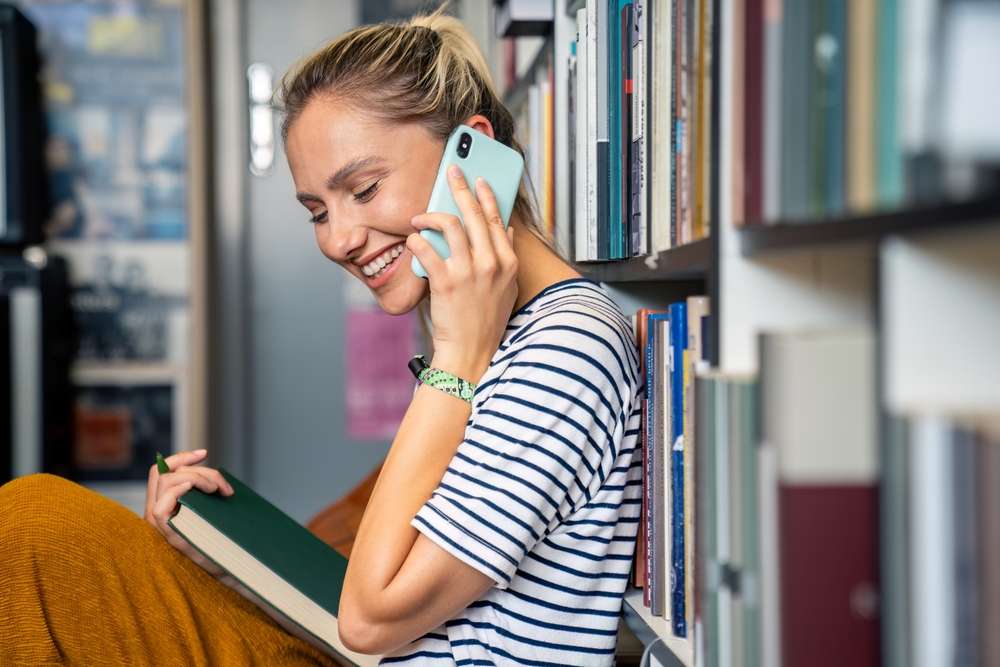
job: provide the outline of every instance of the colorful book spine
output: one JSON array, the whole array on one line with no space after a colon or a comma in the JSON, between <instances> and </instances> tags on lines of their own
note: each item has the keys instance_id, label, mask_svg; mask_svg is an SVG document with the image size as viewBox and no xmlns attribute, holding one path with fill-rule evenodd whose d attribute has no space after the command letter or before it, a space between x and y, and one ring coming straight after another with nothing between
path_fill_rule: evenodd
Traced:
<instances>
[{"instance_id":1,"label":"colorful book spine","mask_svg":"<svg viewBox=\"0 0 1000 667\"><path fill-rule=\"evenodd\" d=\"M687 342L687 326L686 303L682 301L670 304L671 349L669 362L671 389L671 421L670 428L671 440L671 575L672 625L674 634L680 637L687 637L686 609L684 483L684 448L683 355Z\"/></svg>"}]
</instances>

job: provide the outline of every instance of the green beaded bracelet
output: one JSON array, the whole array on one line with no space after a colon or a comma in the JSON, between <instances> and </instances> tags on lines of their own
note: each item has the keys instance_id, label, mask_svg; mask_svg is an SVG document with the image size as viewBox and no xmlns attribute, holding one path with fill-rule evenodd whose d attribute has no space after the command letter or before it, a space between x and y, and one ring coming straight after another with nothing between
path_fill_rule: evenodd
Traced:
<instances>
[{"instance_id":1,"label":"green beaded bracelet","mask_svg":"<svg viewBox=\"0 0 1000 667\"><path fill-rule=\"evenodd\" d=\"M410 370L420 382L436 388L449 394L457 397L471 404L476 388L476 384L460 378L449 372L436 368L432 368L427 364L422 355L416 355L409 363Z\"/></svg>"}]
</instances>

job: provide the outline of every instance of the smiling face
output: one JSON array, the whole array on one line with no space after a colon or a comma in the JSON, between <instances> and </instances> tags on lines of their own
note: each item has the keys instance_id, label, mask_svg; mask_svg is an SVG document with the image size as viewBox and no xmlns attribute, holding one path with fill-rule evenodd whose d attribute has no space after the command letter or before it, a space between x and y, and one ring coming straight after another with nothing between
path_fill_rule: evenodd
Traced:
<instances>
[{"instance_id":1,"label":"smiling face","mask_svg":"<svg viewBox=\"0 0 1000 667\"><path fill-rule=\"evenodd\" d=\"M332 97L319 95L309 101L289 128L286 151L298 199L308 210L308 218L313 223L317 245L325 256L342 266L371 289L381 309L390 314L402 314L414 308L428 293L427 281L414 275L410 267L412 255L405 247L406 236L417 231L410 223L412 217L425 211L445 142L436 138L422 126L414 123L383 123L355 110Z\"/></svg>"}]
</instances>

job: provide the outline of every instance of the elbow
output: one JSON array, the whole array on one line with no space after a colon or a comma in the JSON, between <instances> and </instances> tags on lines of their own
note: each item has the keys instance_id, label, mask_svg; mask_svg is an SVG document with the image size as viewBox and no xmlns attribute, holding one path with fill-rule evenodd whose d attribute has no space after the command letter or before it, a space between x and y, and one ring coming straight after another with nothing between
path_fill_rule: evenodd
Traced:
<instances>
[{"instance_id":1,"label":"elbow","mask_svg":"<svg viewBox=\"0 0 1000 667\"><path fill-rule=\"evenodd\" d=\"M374 624L368 622L359 614L350 611L349 613L342 613L338 620L338 632L340 640L346 648L357 653L369 655L379 655L379 634L378 627Z\"/></svg>"},{"instance_id":2,"label":"elbow","mask_svg":"<svg viewBox=\"0 0 1000 667\"><path fill-rule=\"evenodd\" d=\"M348 603L342 597L338 618L338 632L340 640L346 648L357 653L369 655L380 655L385 652L386 634L386 628L381 624L375 621L371 617L361 605Z\"/></svg>"}]
</instances>

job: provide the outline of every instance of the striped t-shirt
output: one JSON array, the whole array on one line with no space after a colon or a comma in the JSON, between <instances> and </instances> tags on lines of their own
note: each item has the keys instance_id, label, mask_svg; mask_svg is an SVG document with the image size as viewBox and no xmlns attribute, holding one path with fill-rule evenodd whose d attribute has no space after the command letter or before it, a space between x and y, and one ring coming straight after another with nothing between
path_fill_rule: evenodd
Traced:
<instances>
[{"instance_id":1,"label":"striped t-shirt","mask_svg":"<svg viewBox=\"0 0 1000 667\"><path fill-rule=\"evenodd\" d=\"M497 585L455 617L406 646L383 657L379 664L432 665L613 665L623 593L628 582L641 510L641 454L637 451L641 403L637 352L628 320L597 282L575 277L548 286L512 315L500 346L476 390L464 437L441 482L410 524L459 559L494 579Z\"/></svg>"}]
</instances>

